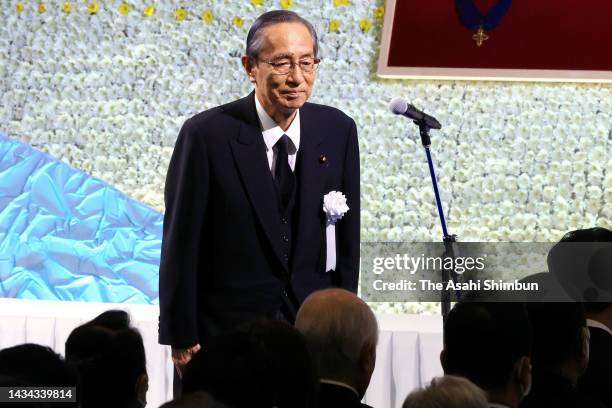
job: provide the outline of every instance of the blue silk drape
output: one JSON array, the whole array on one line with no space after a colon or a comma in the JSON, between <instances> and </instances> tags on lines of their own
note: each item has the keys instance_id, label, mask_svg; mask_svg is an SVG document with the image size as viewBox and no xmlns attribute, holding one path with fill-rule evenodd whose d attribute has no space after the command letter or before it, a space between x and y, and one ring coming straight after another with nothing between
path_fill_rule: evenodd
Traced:
<instances>
[{"instance_id":1,"label":"blue silk drape","mask_svg":"<svg viewBox=\"0 0 612 408\"><path fill-rule=\"evenodd\" d=\"M93 177L25 144L0 134L0 297L152 304L158 304L158 274L163 218L162 214L134 200L102 181Z\"/></svg>"}]
</instances>

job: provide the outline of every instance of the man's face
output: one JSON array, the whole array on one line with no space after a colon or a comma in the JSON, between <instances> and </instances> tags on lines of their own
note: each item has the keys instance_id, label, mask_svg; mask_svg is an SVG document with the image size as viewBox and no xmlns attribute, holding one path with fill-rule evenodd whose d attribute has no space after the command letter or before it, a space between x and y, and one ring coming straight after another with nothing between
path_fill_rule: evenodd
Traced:
<instances>
[{"instance_id":1,"label":"man's face","mask_svg":"<svg viewBox=\"0 0 612 408\"><path fill-rule=\"evenodd\" d=\"M255 84L257 96L267 112L273 116L277 113L281 113L287 115L292 113L303 105L310 96L316 75L314 70L309 73L303 72L299 66L293 66L288 74L279 74L275 71L273 66L265 62L284 62L289 61L296 64L305 58L314 58L314 46L312 37L307 27L300 23L292 22L271 25L263 29L263 43L257 61L243 61L250 78Z\"/></svg>"}]
</instances>

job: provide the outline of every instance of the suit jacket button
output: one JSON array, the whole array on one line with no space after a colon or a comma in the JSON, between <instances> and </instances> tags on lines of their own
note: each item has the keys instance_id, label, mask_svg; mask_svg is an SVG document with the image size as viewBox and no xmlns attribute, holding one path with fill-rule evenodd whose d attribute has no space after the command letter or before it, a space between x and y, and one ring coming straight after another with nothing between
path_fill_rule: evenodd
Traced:
<instances>
[{"instance_id":1,"label":"suit jacket button","mask_svg":"<svg viewBox=\"0 0 612 408\"><path fill-rule=\"evenodd\" d=\"M284 236L283 234L282 239L284 242L289 242L289 238L285 235Z\"/></svg>"},{"instance_id":2,"label":"suit jacket button","mask_svg":"<svg viewBox=\"0 0 612 408\"><path fill-rule=\"evenodd\" d=\"M280 220L282 224L287 224L288 220L285 216L282 216Z\"/></svg>"},{"instance_id":3,"label":"suit jacket button","mask_svg":"<svg viewBox=\"0 0 612 408\"><path fill-rule=\"evenodd\" d=\"M283 258L284 258L285 261L288 261L289 260L289 256L288 254L284 254Z\"/></svg>"}]
</instances>

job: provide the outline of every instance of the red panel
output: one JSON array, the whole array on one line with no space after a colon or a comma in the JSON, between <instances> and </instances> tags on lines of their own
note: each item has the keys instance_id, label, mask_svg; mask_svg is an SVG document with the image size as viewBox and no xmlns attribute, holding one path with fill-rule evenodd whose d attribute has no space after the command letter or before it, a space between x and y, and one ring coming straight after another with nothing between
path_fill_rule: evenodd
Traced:
<instances>
[{"instance_id":1,"label":"red panel","mask_svg":"<svg viewBox=\"0 0 612 408\"><path fill-rule=\"evenodd\" d=\"M514 0L507 13L496 28L487 32L490 38L479 48L471 37L476 32L463 26L458 16L454 0L397 0L389 53L388 65L394 67L494 68L507 69L597 70L612 71L612 0ZM481 11L486 11L496 1L490 0L476 0L475 3Z\"/></svg>"}]
</instances>

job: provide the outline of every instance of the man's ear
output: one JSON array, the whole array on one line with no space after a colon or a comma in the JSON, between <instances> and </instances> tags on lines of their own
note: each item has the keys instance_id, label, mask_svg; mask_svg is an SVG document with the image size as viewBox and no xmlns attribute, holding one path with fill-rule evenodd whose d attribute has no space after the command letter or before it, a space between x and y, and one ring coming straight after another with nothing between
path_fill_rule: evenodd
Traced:
<instances>
[{"instance_id":1,"label":"man's ear","mask_svg":"<svg viewBox=\"0 0 612 408\"><path fill-rule=\"evenodd\" d=\"M440 353L440 362L442 366L444 373L447 373L447 360L446 351L444 348Z\"/></svg>"},{"instance_id":2,"label":"man's ear","mask_svg":"<svg viewBox=\"0 0 612 408\"><path fill-rule=\"evenodd\" d=\"M521 389L521 394L524 396L528 394L531 389L531 357L524 356L519 359L514 365L513 375L515 383L519 385Z\"/></svg>"},{"instance_id":3,"label":"man's ear","mask_svg":"<svg viewBox=\"0 0 612 408\"><path fill-rule=\"evenodd\" d=\"M360 357L360 367L363 372L370 374L374 371L376 359L376 346L373 342L367 341L363 346L361 350Z\"/></svg>"},{"instance_id":4,"label":"man's ear","mask_svg":"<svg viewBox=\"0 0 612 408\"><path fill-rule=\"evenodd\" d=\"M255 65L253 59L246 55L241 57L241 61L244 68L248 76L251 83L255 83L255 76L253 71L255 67Z\"/></svg>"},{"instance_id":5,"label":"man's ear","mask_svg":"<svg viewBox=\"0 0 612 408\"><path fill-rule=\"evenodd\" d=\"M137 379L135 386L136 397L138 401L142 407L146 406L147 402L146 396L149 386L148 382L149 382L148 376L146 373L142 373Z\"/></svg>"},{"instance_id":6,"label":"man's ear","mask_svg":"<svg viewBox=\"0 0 612 408\"><path fill-rule=\"evenodd\" d=\"M590 331L588 327L583 327L581 334L581 365L582 373L587 368L590 356Z\"/></svg>"}]
</instances>

